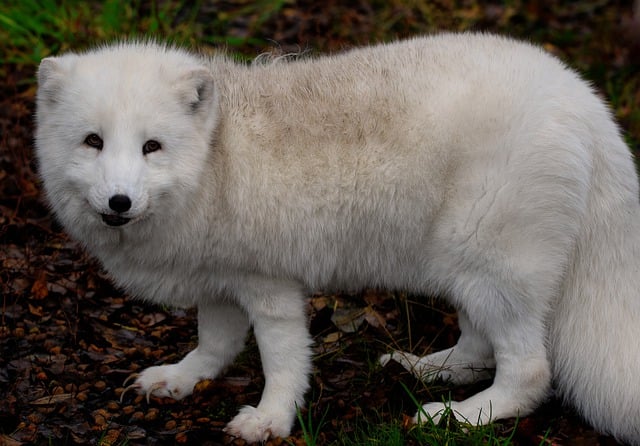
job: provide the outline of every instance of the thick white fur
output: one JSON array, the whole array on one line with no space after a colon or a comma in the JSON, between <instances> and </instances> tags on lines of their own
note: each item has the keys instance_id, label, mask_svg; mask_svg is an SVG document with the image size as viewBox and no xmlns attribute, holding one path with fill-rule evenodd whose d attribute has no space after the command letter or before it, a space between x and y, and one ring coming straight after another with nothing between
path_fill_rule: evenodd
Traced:
<instances>
[{"instance_id":1,"label":"thick white fur","mask_svg":"<svg viewBox=\"0 0 640 446\"><path fill-rule=\"evenodd\" d=\"M183 398L199 379L217 376L242 348L249 325L254 327L267 382L258 407L246 407L228 424L228 432L252 441L289 433L306 390L311 358L303 295L309 289L377 287L445 295L459 311L463 336L454 348L422 357L397 352L382 358L383 363L393 357L424 379L439 377L463 384L496 367L494 383L486 390L451 406L458 416L474 423L531 413L547 396L554 378L561 392L594 426L632 444L640 444L640 219L637 178L631 156L605 106L576 74L538 48L498 36L446 34L360 49L322 58L244 66L222 57L206 58L151 43L122 43L85 53L45 59L40 66L37 118L37 154L48 201L67 230L101 261L117 283L134 295L159 303L199 307L199 346L178 364L148 368L136 381L140 391ZM128 225L108 227L98 214L110 213L108 199L118 193L132 200ZM416 417L438 416L444 405L431 402ZM149 138L160 142L163 149L143 156L142 146ZM82 143L93 132L105 141L101 151Z\"/></svg>"}]
</instances>

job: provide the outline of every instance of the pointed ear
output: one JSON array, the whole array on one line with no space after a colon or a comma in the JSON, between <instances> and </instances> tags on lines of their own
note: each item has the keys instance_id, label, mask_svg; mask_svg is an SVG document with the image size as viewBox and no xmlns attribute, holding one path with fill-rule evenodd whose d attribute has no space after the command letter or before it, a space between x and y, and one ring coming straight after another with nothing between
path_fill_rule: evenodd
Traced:
<instances>
[{"instance_id":1,"label":"pointed ear","mask_svg":"<svg viewBox=\"0 0 640 446\"><path fill-rule=\"evenodd\" d=\"M208 110L215 100L215 96L214 79L210 71L205 67L198 67L190 68L180 76L176 84L180 98L188 109L188 112L192 114L198 114L203 110Z\"/></svg>"},{"instance_id":2,"label":"pointed ear","mask_svg":"<svg viewBox=\"0 0 640 446\"><path fill-rule=\"evenodd\" d=\"M58 94L65 77L66 70L62 63L60 58L56 57L47 57L41 61L37 74L38 84L38 98L52 103L56 102Z\"/></svg>"}]
</instances>

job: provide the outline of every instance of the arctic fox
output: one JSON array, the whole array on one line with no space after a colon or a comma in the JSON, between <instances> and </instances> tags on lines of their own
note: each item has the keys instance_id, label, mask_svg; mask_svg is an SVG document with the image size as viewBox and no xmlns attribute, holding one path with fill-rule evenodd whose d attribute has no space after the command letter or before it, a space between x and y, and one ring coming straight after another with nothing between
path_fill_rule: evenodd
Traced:
<instances>
[{"instance_id":1,"label":"arctic fox","mask_svg":"<svg viewBox=\"0 0 640 446\"><path fill-rule=\"evenodd\" d=\"M241 350L249 327L253 326L264 368L265 389L257 407L243 407L226 430L251 442L289 434L308 386L312 358L303 297L309 290L373 287L443 295L458 309L462 334L456 347L421 357L396 351L381 358L382 363L394 359L423 379L443 378L459 384L472 381L477 368L497 368L491 387L451 406L457 418L476 423L529 414L549 395L552 384L596 428L631 444L640 444L640 208L634 162L606 106L577 74L539 48L507 38L478 34L444 34L357 49L325 57L247 65L219 56L206 57L153 42L128 42L42 60L38 75L36 150L48 202L66 230L99 259L118 285L134 295L157 303L198 307L199 345L179 363L148 368L132 384L141 393L184 399L200 379L217 377ZM444 403L428 403L416 414L416 421L441 415Z\"/></svg>"}]
</instances>

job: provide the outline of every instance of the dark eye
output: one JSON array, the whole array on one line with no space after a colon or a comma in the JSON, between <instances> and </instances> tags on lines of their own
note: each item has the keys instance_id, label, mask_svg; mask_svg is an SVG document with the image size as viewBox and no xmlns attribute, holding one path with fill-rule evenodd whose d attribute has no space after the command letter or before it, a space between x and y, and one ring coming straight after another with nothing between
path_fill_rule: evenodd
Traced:
<instances>
[{"instance_id":1,"label":"dark eye","mask_svg":"<svg viewBox=\"0 0 640 446\"><path fill-rule=\"evenodd\" d=\"M143 153L144 155L157 151L161 149L161 144L158 142L154 140L149 140L143 144Z\"/></svg>"},{"instance_id":2,"label":"dark eye","mask_svg":"<svg viewBox=\"0 0 640 446\"><path fill-rule=\"evenodd\" d=\"M98 150L102 150L103 146L103 141L97 134L93 133L91 134L90 134L85 138L84 143L89 146Z\"/></svg>"}]
</instances>

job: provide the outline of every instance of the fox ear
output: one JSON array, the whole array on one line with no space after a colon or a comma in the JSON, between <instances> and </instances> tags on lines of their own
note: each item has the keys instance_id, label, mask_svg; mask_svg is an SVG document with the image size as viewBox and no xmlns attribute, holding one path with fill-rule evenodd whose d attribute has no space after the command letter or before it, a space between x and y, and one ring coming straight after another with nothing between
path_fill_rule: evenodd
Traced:
<instances>
[{"instance_id":1,"label":"fox ear","mask_svg":"<svg viewBox=\"0 0 640 446\"><path fill-rule=\"evenodd\" d=\"M38 84L38 97L52 103L56 102L61 86L65 77L65 70L59 58L55 57L47 57L41 61L37 74Z\"/></svg>"},{"instance_id":2,"label":"fox ear","mask_svg":"<svg viewBox=\"0 0 640 446\"><path fill-rule=\"evenodd\" d=\"M207 110L209 105L213 103L215 99L214 79L210 71L204 67L196 67L190 69L179 78L177 85L181 99L188 108L189 113L195 114L199 114L201 110Z\"/></svg>"}]
</instances>

